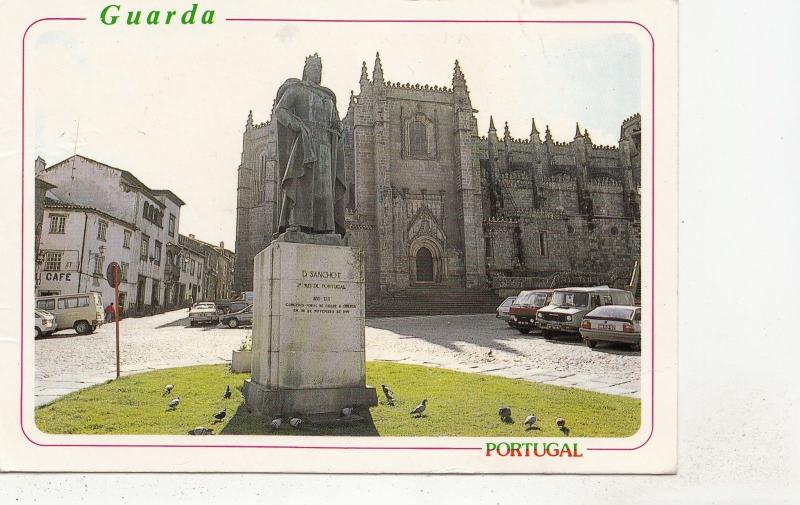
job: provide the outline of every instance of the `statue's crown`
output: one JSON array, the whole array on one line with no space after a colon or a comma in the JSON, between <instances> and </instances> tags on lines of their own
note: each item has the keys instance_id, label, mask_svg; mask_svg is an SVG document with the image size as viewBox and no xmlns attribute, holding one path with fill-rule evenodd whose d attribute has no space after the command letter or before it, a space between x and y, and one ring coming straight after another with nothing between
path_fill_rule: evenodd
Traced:
<instances>
[{"instance_id":1,"label":"statue's crown","mask_svg":"<svg viewBox=\"0 0 800 505\"><path fill-rule=\"evenodd\" d=\"M313 54L306 57L305 64L307 66L315 66L320 67L322 64L320 56L316 53Z\"/></svg>"}]
</instances>

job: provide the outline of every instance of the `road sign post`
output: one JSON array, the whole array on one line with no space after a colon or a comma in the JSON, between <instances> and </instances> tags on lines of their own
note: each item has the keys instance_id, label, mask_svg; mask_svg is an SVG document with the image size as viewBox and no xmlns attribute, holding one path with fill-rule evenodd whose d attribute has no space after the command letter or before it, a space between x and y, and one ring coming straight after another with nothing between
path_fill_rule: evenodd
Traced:
<instances>
[{"instance_id":1,"label":"road sign post","mask_svg":"<svg viewBox=\"0 0 800 505\"><path fill-rule=\"evenodd\" d=\"M109 264L107 272L107 279L110 285L114 287L114 313L116 342L116 378L120 379L120 349L119 318L120 314L119 305L119 293L118 289L119 285L119 275L120 267L118 263L113 262Z\"/></svg>"}]
</instances>

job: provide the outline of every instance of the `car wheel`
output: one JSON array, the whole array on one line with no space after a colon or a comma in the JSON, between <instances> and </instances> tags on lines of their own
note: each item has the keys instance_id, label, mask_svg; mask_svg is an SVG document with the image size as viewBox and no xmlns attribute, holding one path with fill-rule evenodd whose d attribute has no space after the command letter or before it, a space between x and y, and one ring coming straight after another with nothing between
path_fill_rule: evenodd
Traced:
<instances>
[{"instance_id":1,"label":"car wheel","mask_svg":"<svg viewBox=\"0 0 800 505\"><path fill-rule=\"evenodd\" d=\"M635 343L630 345L632 350L637 352L641 351L641 344L639 343Z\"/></svg>"},{"instance_id":2,"label":"car wheel","mask_svg":"<svg viewBox=\"0 0 800 505\"><path fill-rule=\"evenodd\" d=\"M196 322L194 321L190 321L190 327L192 327L196 326Z\"/></svg>"},{"instance_id":3,"label":"car wheel","mask_svg":"<svg viewBox=\"0 0 800 505\"><path fill-rule=\"evenodd\" d=\"M75 323L74 328L77 333L84 335L92 333L92 328L90 324L86 321L79 321Z\"/></svg>"},{"instance_id":4,"label":"car wheel","mask_svg":"<svg viewBox=\"0 0 800 505\"><path fill-rule=\"evenodd\" d=\"M526 328L518 328L518 331L522 334L528 334L530 333L530 329Z\"/></svg>"},{"instance_id":5,"label":"car wheel","mask_svg":"<svg viewBox=\"0 0 800 505\"><path fill-rule=\"evenodd\" d=\"M590 348L595 348L597 344L597 342L592 340L585 340L585 344Z\"/></svg>"},{"instance_id":6,"label":"car wheel","mask_svg":"<svg viewBox=\"0 0 800 505\"><path fill-rule=\"evenodd\" d=\"M547 340L551 340L555 338L555 335L553 331L549 330L542 330L542 334L545 339Z\"/></svg>"},{"instance_id":7,"label":"car wheel","mask_svg":"<svg viewBox=\"0 0 800 505\"><path fill-rule=\"evenodd\" d=\"M231 318L226 323L229 328L237 328L239 324L238 320L235 318Z\"/></svg>"},{"instance_id":8,"label":"car wheel","mask_svg":"<svg viewBox=\"0 0 800 505\"><path fill-rule=\"evenodd\" d=\"M35 330L35 338L40 338L43 334L40 328L36 327Z\"/></svg>"}]
</instances>

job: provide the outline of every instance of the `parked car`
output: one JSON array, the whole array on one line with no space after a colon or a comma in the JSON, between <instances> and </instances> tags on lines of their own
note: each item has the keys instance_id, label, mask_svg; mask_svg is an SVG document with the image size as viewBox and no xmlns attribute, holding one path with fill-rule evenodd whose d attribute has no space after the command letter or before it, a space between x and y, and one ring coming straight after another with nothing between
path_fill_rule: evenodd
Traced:
<instances>
[{"instance_id":1,"label":"parked car","mask_svg":"<svg viewBox=\"0 0 800 505\"><path fill-rule=\"evenodd\" d=\"M507 322L509 326L513 326L510 319L509 311L512 304L517 297L515 296L510 296L505 299L496 309L496 317L502 319Z\"/></svg>"},{"instance_id":2,"label":"parked car","mask_svg":"<svg viewBox=\"0 0 800 505\"><path fill-rule=\"evenodd\" d=\"M236 300L238 301L231 301L230 303L228 313L234 313L239 312L247 308L252 306L252 302L242 301Z\"/></svg>"},{"instance_id":3,"label":"parked car","mask_svg":"<svg viewBox=\"0 0 800 505\"><path fill-rule=\"evenodd\" d=\"M520 333L525 334L529 333L535 327L536 319L536 314L540 308L549 305L553 290L549 289L541 289L535 290L522 291L517 297L510 307L510 323L513 327L517 328Z\"/></svg>"},{"instance_id":4,"label":"parked car","mask_svg":"<svg viewBox=\"0 0 800 505\"><path fill-rule=\"evenodd\" d=\"M585 316L581 322L580 333L585 344L593 349L599 341L616 342L630 344L634 350L640 350L641 336L641 308L629 305L608 305L594 309Z\"/></svg>"},{"instance_id":5,"label":"parked car","mask_svg":"<svg viewBox=\"0 0 800 505\"><path fill-rule=\"evenodd\" d=\"M54 315L42 309L37 308L35 311L35 336L38 338L44 335L50 335L56 328L56 319Z\"/></svg>"},{"instance_id":6,"label":"parked car","mask_svg":"<svg viewBox=\"0 0 800 505\"><path fill-rule=\"evenodd\" d=\"M193 305L190 310L189 313L190 326L195 326L201 323L209 323L218 324L219 318L217 308L215 302L198 302Z\"/></svg>"},{"instance_id":7,"label":"parked car","mask_svg":"<svg viewBox=\"0 0 800 505\"><path fill-rule=\"evenodd\" d=\"M580 325L583 317L595 308L606 305L634 305L634 298L631 292L624 290L610 288L606 286L597 286L593 287L576 287L557 289L553 292L550 304L538 310L536 318L536 325L542 329L543 335L546 339L554 338L555 332L563 332L575 334L579 334Z\"/></svg>"},{"instance_id":8,"label":"parked car","mask_svg":"<svg viewBox=\"0 0 800 505\"><path fill-rule=\"evenodd\" d=\"M236 312L232 312L221 317L220 321L222 324L231 328L235 328L239 326L251 326L253 317L252 305L247 305L246 307Z\"/></svg>"},{"instance_id":9,"label":"parked car","mask_svg":"<svg viewBox=\"0 0 800 505\"><path fill-rule=\"evenodd\" d=\"M48 311L57 318L55 331L72 328L79 334L90 334L103 324L104 318L104 309L101 294L96 292L90 292L77 294L36 297L36 308Z\"/></svg>"}]
</instances>

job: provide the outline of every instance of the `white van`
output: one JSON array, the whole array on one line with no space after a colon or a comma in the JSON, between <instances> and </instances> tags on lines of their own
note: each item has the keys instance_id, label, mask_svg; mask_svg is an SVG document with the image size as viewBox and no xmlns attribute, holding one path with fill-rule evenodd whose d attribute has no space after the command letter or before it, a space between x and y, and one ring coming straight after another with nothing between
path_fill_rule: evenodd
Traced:
<instances>
[{"instance_id":1,"label":"white van","mask_svg":"<svg viewBox=\"0 0 800 505\"><path fill-rule=\"evenodd\" d=\"M596 286L594 287L574 287L557 289L553 291L550 304L538 310L536 317L536 324L542 331L545 338L552 338L555 332L579 333L581 322L584 316L597 307L608 305L634 305L634 297L632 293L625 290L609 288L608 286Z\"/></svg>"},{"instance_id":2,"label":"white van","mask_svg":"<svg viewBox=\"0 0 800 505\"><path fill-rule=\"evenodd\" d=\"M57 331L72 328L79 334L90 334L102 325L104 319L102 297L99 292L90 292L86 293L44 296L36 298L36 308L46 310L56 317L56 328L52 331Z\"/></svg>"}]
</instances>

